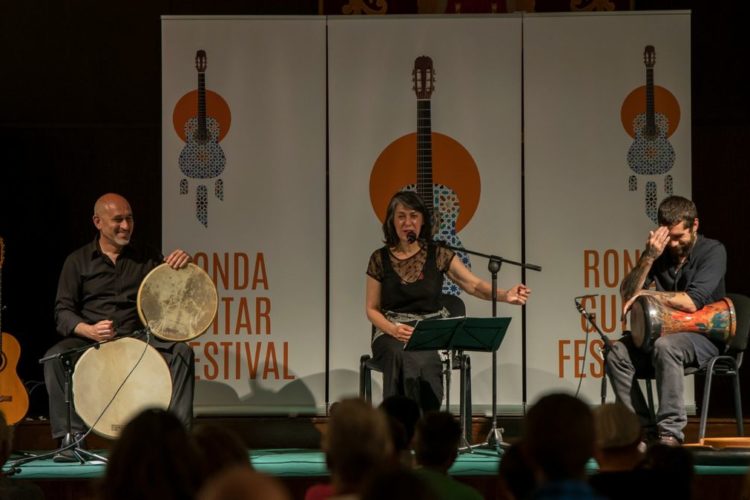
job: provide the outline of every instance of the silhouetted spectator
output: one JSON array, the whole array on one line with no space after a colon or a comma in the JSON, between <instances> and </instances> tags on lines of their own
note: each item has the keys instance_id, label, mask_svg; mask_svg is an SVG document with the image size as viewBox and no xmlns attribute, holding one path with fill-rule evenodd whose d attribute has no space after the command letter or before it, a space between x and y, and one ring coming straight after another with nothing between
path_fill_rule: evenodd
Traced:
<instances>
[{"instance_id":1,"label":"silhouetted spectator","mask_svg":"<svg viewBox=\"0 0 750 500\"><path fill-rule=\"evenodd\" d=\"M595 438L592 412L584 402L568 394L554 393L543 397L532 406L525 418L524 441L524 448L539 480L539 485L531 497L536 499L559 498L577 498L582 499L597 498L586 480L586 464L593 455Z\"/></svg>"},{"instance_id":2,"label":"silhouetted spectator","mask_svg":"<svg viewBox=\"0 0 750 500\"><path fill-rule=\"evenodd\" d=\"M437 495L432 486L421 477L413 470L396 467L392 467L377 472L365 484L362 494L358 497L352 497L364 500L439 500L443 497Z\"/></svg>"},{"instance_id":3,"label":"silhouetted spectator","mask_svg":"<svg viewBox=\"0 0 750 500\"><path fill-rule=\"evenodd\" d=\"M281 481L271 476L255 471L243 464L231 466L208 480L197 496L197 500L291 500L291 496Z\"/></svg>"},{"instance_id":4,"label":"silhouetted spectator","mask_svg":"<svg viewBox=\"0 0 750 500\"><path fill-rule=\"evenodd\" d=\"M596 435L595 457L601 472L633 470L644 458L645 447L642 443L642 431L639 419L632 411L620 402L603 404L594 410L594 416Z\"/></svg>"},{"instance_id":5,"label":"silhouetted spectator","mask_svg":"<svg viewBox=\"0 0 750 500\"><path fill-rule=\"evenodd\" d=\"M659 478L659 484L664 486L664 490L669 493L669 498L680 499L690 499L692 495L694 472L694 463L692 455L687 448L671 446L667 444L653 444L647 451L642 468L653 472L655 476Z\"/></svg>"},{"instance_id":6,"label":"silhouetted spectator","mask_svg":"<svg viewBox=\"0 0 750 500\"><path fill-rule=\"evenodd\" d=\"M331 488L325 485L316 485L310 488L306 494L306 498L334 498L360 494L369 477L383 467L393 464L393 445L389 427L388 418L384 412L373 408L370 404L360 399L346 399L332 406L327 430L322 440L322 448L326 455L326 460L331 477ZM334 496L325 496L332 492Z\"/></svg>"},{"instance_id":7,"label":"silhouetted spectator","mask_svg":"<svg viewBox=\"0 0 750 500\"><path fill-rule=\"evenodd\" d=\"M205 474L206 478L210 477L228 467L234 465L243 465L252 468L246 446L241 437L229 429L215 425L202 424L193 428L192 435L203 459Z\"/></svg>"},{"instance_id":8,"label":"silhouetted spectator","mask_svg":"<svg viewBox=\"0 0 750 500\"><path fill-rule=\"evenodd\" d=\"M498 500L523 500L529 498L536 488L537 484L534 472L523 449L523 444L520 442L512 445L505 450L501 457L498 472Z\"/></svg>"},{"instance_id":9,"label":"silhouetted spectator","mask_svg":"<svg viewBox=\"0 0 750 500\"><path fill-rule=\"evenodd\" d=\"M638 416L620 402L601 405L594 410L596 433L596 442L595 455L600 471L589 478L589 482L596 492L612 500L629 500L633 498L669 498L672 486L668 483L664 483L653 471L640 468L644 459L645 444L642 440L642 429Z\"/></svg>"},{"instance_id":10,"label":"silhouetted spectator","mask_svg":"<svg viewBox=\"0 0 750 500\"><path fill-rule=\"evenodd\" d=\"M105 500L185 500L194 498L203 481L203 465L201 456L191 436L178 418L173 414L164 410L150 409L140 413L126 425L114 446L108 462L103 483L100 490L100 499Z\"/></svg>"},{"instance_id":11,"label":"silhouetted spectator","mask_svg":"<svg viewBox=\"0 0 750 500\"><path fill-rule=\"evenodd\" d=\"M482 496L474 489L448 476L448 470L456 460L461 434L461 426L451 414L444 412L427 412L417 424L414 444L417 463L422 467L415 472L430 485L440 499L449 500L481 500Z\"/></svg>"},{"instance_id":12,"label":"silhouetted spectator","mask_svg":"<svg viewBox=\"0 0 750 500\"><path fill-rule=\"evenodd\" d=\"M387 397L378 407L387 414L389 418L390 428L394 446L394 452L397 456L400 463L406 467L412 467L415 465L412 450L415 428L416 424L420 417L420 410L418 404L412 399L405 396L397 395Z\"/></svg>"}]
</instances>

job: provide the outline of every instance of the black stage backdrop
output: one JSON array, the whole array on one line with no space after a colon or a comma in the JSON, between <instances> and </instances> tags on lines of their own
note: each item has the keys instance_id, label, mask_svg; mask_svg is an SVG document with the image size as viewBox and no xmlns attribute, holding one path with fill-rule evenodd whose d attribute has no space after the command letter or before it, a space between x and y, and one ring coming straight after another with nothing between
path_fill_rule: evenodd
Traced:
<instances>
[{"instance_id":1,"label":"black stage backdrop","mask_svg":"<svg viewBox=\"0 0 750 500\"><path fill-rule=\"evenodd\" d=\"M317 0L224 0L103 2L92 0L3 0L0 4L0 232L7 246L2 281L2 330L18 337L23 349L19 373L24 382L43 380L38 360L56 340L52 311L58 274L66 254L95 236L91 218L94 199L106 191L120 192L130 200L136 216L136 238L160 246L161 223L160 72L160 15L213 14L278 14L314 15L325 5ZM742 2L664 1L635 2L637 8L648 2L648 9L692 9L692 51L693 197L699 207L702 233L725 242L729 256L728 290L750 294L750 251L747 220L750 185L750 111L747 27L748 9ZM712 415L731 414L731 398L722 386L712 401ZM32 392L31 417L46 414L46 395L42 386ZM742 371L744 387L750 387L750 368Z\"/></svg>"}]
</instances>

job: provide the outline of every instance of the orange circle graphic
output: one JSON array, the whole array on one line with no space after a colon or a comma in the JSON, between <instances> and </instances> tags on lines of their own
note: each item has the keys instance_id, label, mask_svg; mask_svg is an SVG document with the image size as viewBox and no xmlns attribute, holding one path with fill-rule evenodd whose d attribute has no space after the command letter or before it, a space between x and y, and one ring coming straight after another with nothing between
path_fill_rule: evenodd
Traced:
<instances>
[{"instance_id":1,"label":"orange circle graphic","mask_svg":"<svg viewBox=\"0 0 750 500\"><path fill-rule=\"evenodd\" d=\"M660 113L667 117L669 121L669 126L666 136L670 137L678 127L680 120L681 114L679 102L671 92L663 87L654 85L654 109L655 113ZM634 120L639 114L646 113L646 86L641 86L632 91L624 100L621 109L621 119L623 127L630 136L635 138L636 134L633 125Z\"/></svg>"},{"instance_id":2,"label":"orange circle graphic","mask_svg":"<svg viewBox=\"0 0 750 500\"><path fill-rule=\"evenodd\" d=\"M177 134L183 141L187 142L184 129L186 122L192 118L197 117L198 113L198 91L194 90L187 93L180 98L175 105L173 113L173 125ZM219 134L218 141L221 141L227 133L231 124L231 112L229 107L225 100L218 94L210 90L206 90L206 113L207 117L215 119L219 126Z\"/></svg>"},{"instance_id":3,"label":"orange circle graphic","mask_svg":"<svg viewBox=\"0 0 750 500\"><path fill-rule=\"evenodd\" d=\"M460 143L448 136L432 131L432 150L433 184L442 184L452 189L456 194L460 202L460 211L456 224L457 232L467 225L477 209L481 190L481 182L478 169L471 155ZM407 185L416 183L417 171L417 133L410 133L395 140L385 148L374 163L370 178L369 189L371 202L375 214L382 223L385 217L388 203L393 195Z\"/></svg>"}]
</instances>

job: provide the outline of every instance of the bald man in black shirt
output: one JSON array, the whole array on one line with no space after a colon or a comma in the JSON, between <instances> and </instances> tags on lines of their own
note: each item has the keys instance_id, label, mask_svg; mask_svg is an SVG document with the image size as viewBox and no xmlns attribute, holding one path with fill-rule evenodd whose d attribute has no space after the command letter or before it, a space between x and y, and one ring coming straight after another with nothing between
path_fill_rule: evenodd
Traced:
<instances>
[{"instance_id":1,"label":"bald man in black shirt","mask_svg":"<svg viewBox=\"0 0 750 500\"><path fill-rule=\"evenodd\" d=\"M154 268L164 262L176 269L185 267L192 259L188 254L178 248L164 259L158 251L130 243L134 225L133 215L128 201L120 195L110 193L98 198L94 208L93 222L99 233L94 240L70 254L64 263L59 280L55 308L55 318L58 332L65 337L47 352L49 356L133 333L141 327L137 310L137 293L143 278ZM151 338L150 343L165 358L172 376L173 390L170 408L189 429L191 424L194 383L194 353L188 345ZM67 407L65 403L65 369L58 358L45 363L45 381L49 395L51 432L54 438L63 438L67 433ZM73 413L71 421L71 431L74 436L88 430L78 415ZM56 461L76 461L75 456L70 453L56 456Z\"/></svg>"}]
</instances>

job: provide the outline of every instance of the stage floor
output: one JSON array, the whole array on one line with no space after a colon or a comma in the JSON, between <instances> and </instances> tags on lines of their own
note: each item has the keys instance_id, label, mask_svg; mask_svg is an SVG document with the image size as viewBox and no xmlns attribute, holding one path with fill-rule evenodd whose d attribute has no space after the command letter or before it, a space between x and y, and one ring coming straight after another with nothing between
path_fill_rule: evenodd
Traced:
<instances>
[{"instance_id":1,"label":"stage floor","mask_svg":"<svg viewBox=\"0 0 750 500\"><path fill-rule=\"evenodd\" d=\"M101 462L55 464L49 457L21 465L14 477L33 481L41 486L48 500L77 499L91 498L92 487L104 476L105 464ZM750 466L750 449L700 450L693 449L696 466L695 471L694 498L738 498ZM319 450L286 448L254 450L247 455L256 470L281 478L289 488L294 498L303 498L305 489L313 484L327 481L328 473L323 452ZM477 449L470 453L462 453L449 472L459 480L475 487L487 498L495 498L496 476L501 457L497 451L490 449ZM592 460L588 467L590 474L597 471L596 463ZM110 453L106 450L94 450L105 457ZM22 456L14 455L9 463Z\"/></svg>"},{"instance_id":2,"label":"stage floor","mask_svg":"<svg viewBox=\"0 0 750 500\"><path fill-rule=\"evenodd\" d=\"M265 449L249 452L249 459L256 470L280 477L327 477L328 473L323 452L319 450L301 449ZM20 470L15 473L14 478L34 480L41 479L87 479L103 477L105 464L97 460L84 463L54 463L50 457L37 459L19 466ZM476 449L471 453L462 453L450 471L452 475L459 476L496 475L501 455L493 450ZM110 453L106 450L91 450L104 457ZM24 457L15 455L9 460L9 464Z\"/></svg>"}]
</instances>

